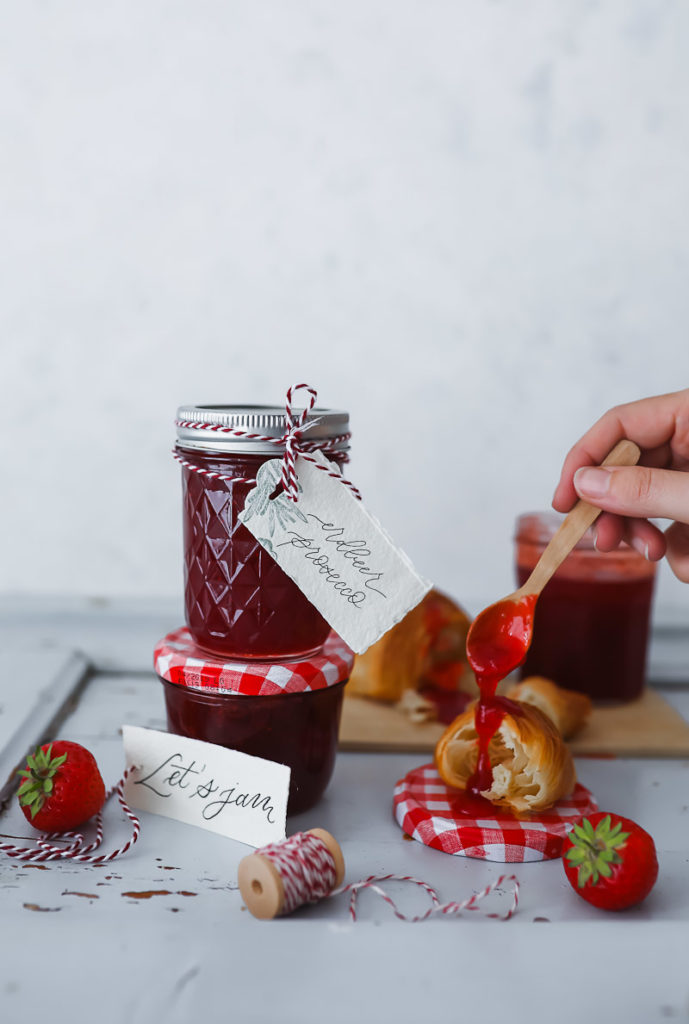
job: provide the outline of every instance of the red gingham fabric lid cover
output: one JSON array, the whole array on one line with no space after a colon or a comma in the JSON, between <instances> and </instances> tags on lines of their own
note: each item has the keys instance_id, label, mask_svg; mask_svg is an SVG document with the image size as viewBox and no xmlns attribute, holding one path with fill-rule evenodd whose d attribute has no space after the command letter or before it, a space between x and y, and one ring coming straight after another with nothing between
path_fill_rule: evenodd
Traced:
<instances>
[{"instance_id":1,"label":"red gingham fabric lid cover","mask_svg":"<svg viewBox=\"0 0 689 1024\"><path fill-rule=\"evenodd\" d=\"M452 801L457 792L442 781L433 764L427 764L411 771L395 785L393 804L396 820L406 833L426 845L450 854L506 863L539 861L561 857L564 838L580 818L597 810L597 801L586 788L577 783L572 795L544 811L534 812L529 817L520 819L482 819L460 816L453 810Z\"/></svg>"},{"instance_id":2,"label":"red gingham fabric lid cover","mask_svg":"<svg viewBox=\"0 0 689 1024\"><path fill-rule=\"evenodd\" d=\"M166 681L192 689L237 695L260 696L303 692L324 689L348 679L354 662L354 652L332 631L320 652L306 659L281 662L247 661L225 661L208 654L195 644L187 628L181 628L165 636L154 649L154 667L157 674Z\"/></svg>"}]
</instances>

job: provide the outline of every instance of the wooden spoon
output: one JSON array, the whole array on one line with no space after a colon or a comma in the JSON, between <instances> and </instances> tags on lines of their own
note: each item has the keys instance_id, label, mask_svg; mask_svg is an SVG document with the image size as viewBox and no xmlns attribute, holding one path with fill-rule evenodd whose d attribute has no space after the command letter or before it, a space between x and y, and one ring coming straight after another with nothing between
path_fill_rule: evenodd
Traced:
<instances>
[{"instance_id":1,"label":"wooden spoon","mask_svg":"<svg viewBox=\"0 0 689 1024\"><path fill-rule=\"evenodd\" d=\"M546 547L526 582L516 591L482 611L472 623L467 638L467 656L482 689L494 692L498 682L519 665L526 655L532 639L535 605L541 591L602 510L580 499L564 520ZM621 440L603 461L602 466L632 466L638 462L640 454L639 446L628 440Z\"/></svg>"}]
</instances>

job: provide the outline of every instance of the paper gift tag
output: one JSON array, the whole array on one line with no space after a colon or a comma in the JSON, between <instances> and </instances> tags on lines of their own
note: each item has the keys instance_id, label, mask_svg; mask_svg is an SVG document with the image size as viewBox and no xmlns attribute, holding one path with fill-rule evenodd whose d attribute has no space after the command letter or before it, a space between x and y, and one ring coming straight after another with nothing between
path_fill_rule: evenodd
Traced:
<instances>
[{"instance_id":1,"label":"paper gift tag","mask_svg":"<svg viewBox=\"0 0 689 1024\"><path fill-rule=\"evenodd\" d=\"M255 847L279 841L284 838L290 771L288 766L201 741L144 728L124 725L123 736L126 764L132 768L125 784L125 796L131 806L204 828Z\"/></svg>"},{"instance_id":2,"label":"paper gift tag","mask_svg":"<svg viewBox=\"0 0 689 1024\"><path fill-rule=\"evenodd\" d=\"M292 579L333 628L355 653L362 653L413 608L431 588L431 584L418 575L407 556L398 548L376 519L339 479L328 474L338 467L316 451L312 456L318 465L299 456L296 461L300 497L295 504L283 493L271 498L281 478L281 460L269 460L258 470L256 487L248 494L239 519Z\"/></svg>"}]
</instances>

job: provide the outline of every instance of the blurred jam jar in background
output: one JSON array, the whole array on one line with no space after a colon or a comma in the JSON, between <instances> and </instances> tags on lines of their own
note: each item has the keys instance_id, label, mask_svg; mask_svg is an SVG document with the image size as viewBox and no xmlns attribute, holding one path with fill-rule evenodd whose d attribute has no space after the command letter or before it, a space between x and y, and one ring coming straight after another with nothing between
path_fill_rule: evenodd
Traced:
<instances>
[{"instance_id":1,"label":"blurred jam jar in background","mask_svg":"<svg viewBox=\"0 0 689 1024\"><path fill-rule=\"evenodd\" d=\"M588 694L595 701L630 701L640 696L644 689L651 609L656 566L625 544L611 552L601 554L594 549L592 532L588 531L543 590L536 605L533 639L521 671L522 677L541 674L564 687ZM516 574L519 587L525 582L563 518L554 512L522 514L517 521L515 543Z\"/></svg>"},{"instance_id":2,"label":"blurred jam jar in background","mask_svg":"<svg viewBox=\"0 0 689 1024\"><path fill-rule=\"evenodd\" d=\"M291 770L288 815L307 810L317 803L326 789L334 768L344 687L352 670L354 654L335 633L330 633L320 653L309 658L281 663L252 661L230 662L210 657L195 644L188 630L181 629L162 638L154 650L154 668L163 684L169 732L219 745L289 766Z\"/></svg>"},{"instance_id":3,"label":"blurred jam jar in background","mask_svg":"<svg viewBox=\"0 0 689 1024\"><path fill-rule=\"evenodd\" d=\"M285 410L277 406L182 406L177 413L177 441L175 452L182 466L185 617L193 640L206 651L221 657L280 660L318 652L330 632L329 624L238 519L248 493L254 488L257 471L268 460L282 458L286 446L280 442L286 427ZM349 459L349 419L348 412L315 408L307 415L301 438L302 451L319 450L340 467Z\"/></svg>"}]
</instances>

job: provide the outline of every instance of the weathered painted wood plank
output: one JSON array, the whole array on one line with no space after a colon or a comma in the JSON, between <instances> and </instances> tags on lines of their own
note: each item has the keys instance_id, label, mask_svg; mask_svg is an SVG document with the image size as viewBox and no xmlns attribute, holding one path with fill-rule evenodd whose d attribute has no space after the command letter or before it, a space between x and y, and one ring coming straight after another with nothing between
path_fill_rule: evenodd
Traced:
<instances>
[{"instance_id":1,"label":"weathered painted wood plank","mask_svg":"<svg viewBox=\"0 0 689 1024\"><path fill-rule=\"evenodd\" d=\"M0 809L16 785L15 770L26 754L40 742L53 737L56 730L87 681L90 666L85 656L75 651L61 650L32 650L14 646L3 649L3 670L0 674Z\"/></svg>"}]
</instances>

